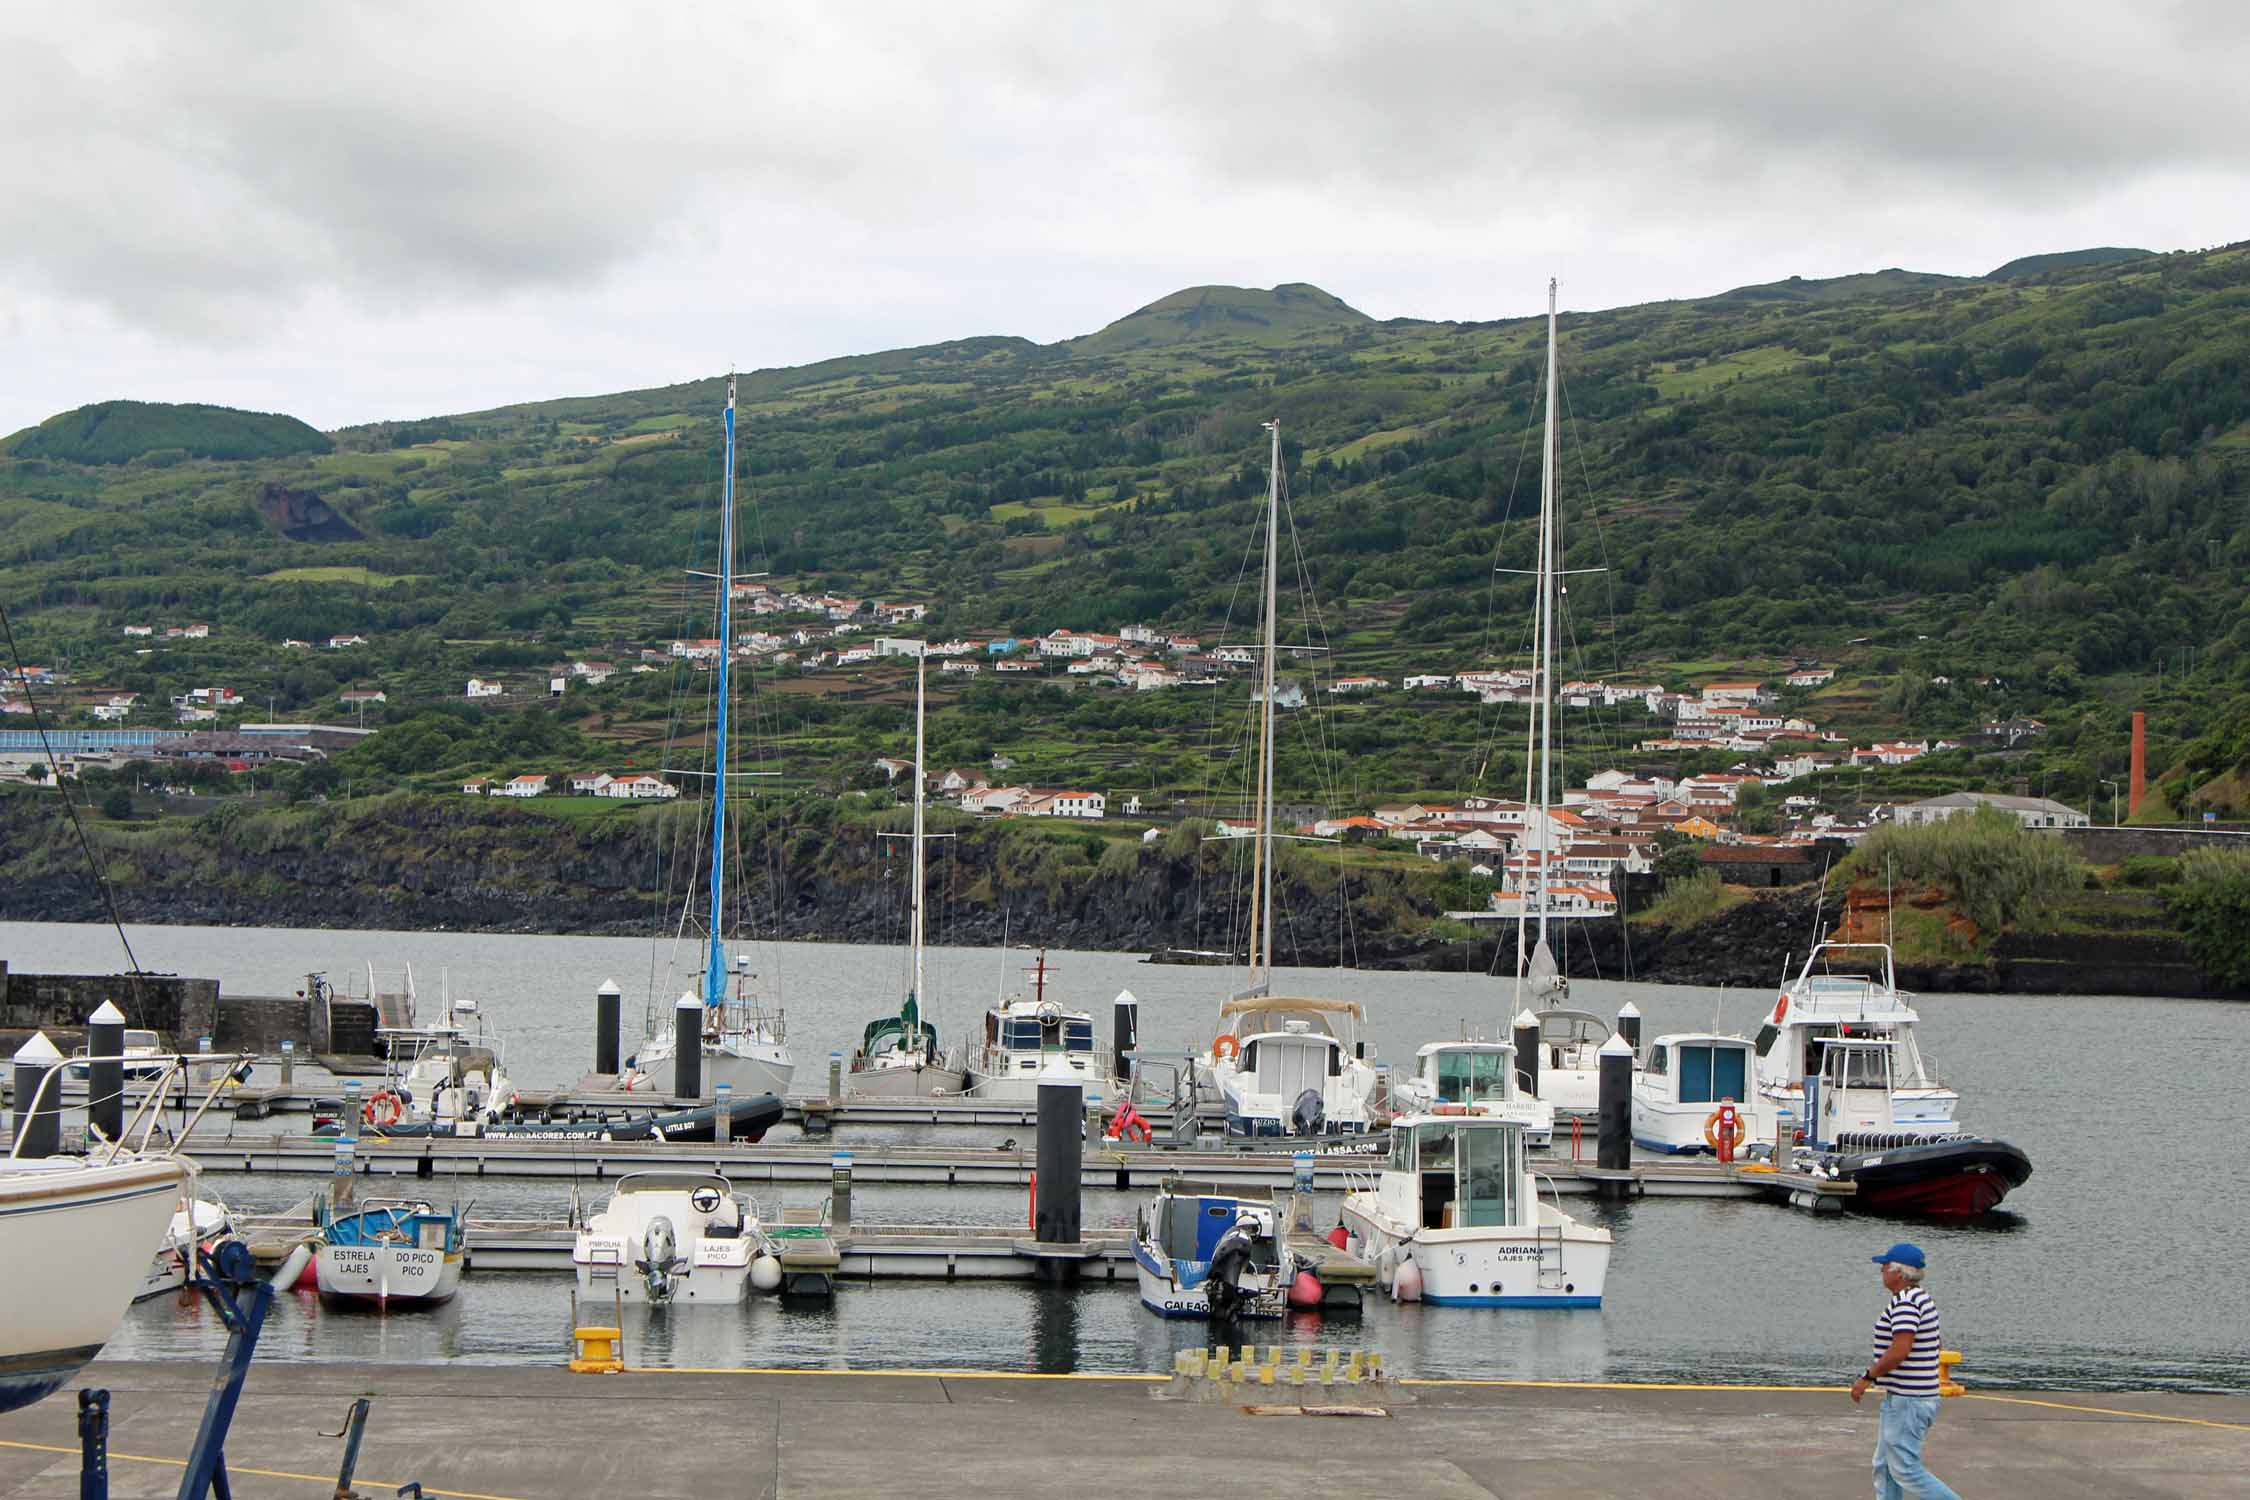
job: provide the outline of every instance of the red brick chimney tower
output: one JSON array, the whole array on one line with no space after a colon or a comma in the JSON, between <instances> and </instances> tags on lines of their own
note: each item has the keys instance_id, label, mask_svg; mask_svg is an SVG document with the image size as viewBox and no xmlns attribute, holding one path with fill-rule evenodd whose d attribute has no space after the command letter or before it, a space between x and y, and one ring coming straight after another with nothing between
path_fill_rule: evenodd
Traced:
<instances>
[{"instance_id":1,"label":"red brick chimney tower","mask_svg":"<svg viewBox=\"0 0 2250 1500\"><path fill-rule=\"evenodd\" d=\"M2138 813L2145 795L2145 713L2137 711L2132 714L2132 731L2129 780L2129 816Z\"/></svg>"}]
</instances>

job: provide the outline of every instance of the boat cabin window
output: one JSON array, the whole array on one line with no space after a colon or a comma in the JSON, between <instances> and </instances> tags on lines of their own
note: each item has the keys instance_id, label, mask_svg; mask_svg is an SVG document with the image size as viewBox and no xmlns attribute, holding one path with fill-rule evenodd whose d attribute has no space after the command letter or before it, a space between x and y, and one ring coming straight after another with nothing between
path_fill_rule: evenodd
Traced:
<instances>
[{"instance_id":1,"label":"boat cabin window","mask_svg":"<svg viewBox=\"0 0 2250 1500\"><path fill-rule=\"evenodd\" d=\"M1744 1100L1747 1096L1747 1052L1738 1046L1687 1043L1679 1045L1678 1100L1682 1103L1714 1103L1723 1099Z\"/></svg>"},{"instance_id":2,"label":"boat cabin window","mask_svg":"<svg viewBox=\"0 0 2250 1500\"><path fill-rule=\"evenodd\" d=\"M1513 1124L1486 1120L1426 1122L1394 1133L1393 1167L1404 1171L1408 1160L1418 1175L1422 1228L1438 1229L1516 1223L1518 1185L1521 1179L1521 1133Z\"/></svg>"},{"instance_id":3,"label":"boat cabin window","mask_svg":"<svg viewBox=\"0 0 2250 1500\"><path fill-rule=\"evenodd\" d=\"M1442 1102L1469 1103L1480 1099L1501 1098L1506 1096L1510 1054L1499 1051L1444 1052L1437 1055L1436 1095Z\"/></svg>"},{"instance_id":4,"label":"boat cabin window","mask_svg":"<svg viewBox=\"0 0 2250 1500\"><path fill-rule=\"evenodd\" d=\"M1644 1071L1645 1075L1652 1077L1662 1077L1668 1075L1669 1057L1669 1046L1659 1045L1652 1047Z\"/></svg>"},{"instance_id":5,"label":"boat cabin window","mask_svg":"<svg viewBox=\"0 0 2250 1500\"><path fill-rule=\"evenodd\" d=\"M1829 1087L1882 1090L1890 1087L1890 1049L1886 1047L1827 1047L1822 1072L1823 1082Z\"/></svg>"},{"instance_id":6,"label":"boat cabin window","mask_svg":"<svg viewBox=\"0 0 2250 1500\"><path fill-rule=\"evenodd\" d=\"M1090 1019L1065 1019L1058 1025L1059 1037L1051 1037L1036 1017L1009 1017L1000 1024L999 1046L1012 1051L1039 1051L1059 1040L1065 1051L1090 1053L1094 1048L1093 1026Z\"/></svg>"},{"instance_id":7,"label":"boat cabin window","mask_svg":"<svg viewBox=\"0 0 2250 1500\"><path fill-rule=\"evenodd\" d=\"M127 1028L123 1034L123 1044L126 1049L139 1048L156 1049L160 1047L160 1040L157 1032L153 1030Z\"/></svg>"}]
</instances>

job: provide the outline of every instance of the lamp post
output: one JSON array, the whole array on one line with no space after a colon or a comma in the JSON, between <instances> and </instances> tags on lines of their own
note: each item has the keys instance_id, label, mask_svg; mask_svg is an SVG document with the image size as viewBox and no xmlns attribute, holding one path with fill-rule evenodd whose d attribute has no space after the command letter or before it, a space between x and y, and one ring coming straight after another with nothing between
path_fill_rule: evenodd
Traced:
<instances>
[{"instance_id":1,"label":"lamp post","mask_svg":"<svg viewBox=\"0 0 2250 1500\"><path fill-rule=\"evenodd\" d=\"M2112 827L2118 826L2118 792L2119 784L2114 780L2106 778L2098 778L2099 784L2110 789L2112 793Z\"/></svg>"}]
</instances>

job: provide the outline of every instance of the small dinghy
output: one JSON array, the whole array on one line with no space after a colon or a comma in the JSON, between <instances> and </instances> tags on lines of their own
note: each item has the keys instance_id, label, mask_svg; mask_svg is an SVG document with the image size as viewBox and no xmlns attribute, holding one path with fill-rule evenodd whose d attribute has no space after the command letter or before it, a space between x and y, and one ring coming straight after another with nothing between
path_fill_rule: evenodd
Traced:
<instances>
[{"instance_id":1,"label":"small dinghy","mask_svg":"<svg viewBox=\"0 0 2250 1500\"><path fill-rule=\"evenodd\" d=\"M1211 1185L1167 1179L1139 1215L1134 1249L1142 1304L1165 1317L1208 1318L1218 1321L1279 1317L1286 1311L1290 1290L1304 1266L1279 1241L1277 1213L1269 1194L1226 1190Z\"/></svg>"},{"instance_id":2,"label":"small dinghy","mask_svg":"<svg viewBox=\"0 0 2250 1500\"><path fill-rule=\"evenodd\" d=\"M465 1266L465 1232L461 1215L417 1200L374 1199L333 1211L324 1199L315 1207L319 1232L313 1261L317 1287L323 1298L374 1303L385 1308L395 1305L435 1305L453 1297Z\"/></svg>"}]
</instances>

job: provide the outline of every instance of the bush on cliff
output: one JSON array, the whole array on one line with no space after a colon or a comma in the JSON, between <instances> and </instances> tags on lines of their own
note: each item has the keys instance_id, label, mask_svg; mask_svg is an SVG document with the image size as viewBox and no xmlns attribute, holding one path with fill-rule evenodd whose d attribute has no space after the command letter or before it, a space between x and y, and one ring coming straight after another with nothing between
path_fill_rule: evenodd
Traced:
<instances>
[{"instance_id":1,"label":"bush on cliff","mask_svg":"<svg viewBox=\"0 0 2250 1500\"><path fill-rule=\"evenodd\" d=\"M1692 874L1676 876L1666 881L1658 898L1638 917L1649 925L1675 929L1687 927L1716 915L1745 899L1745 892L1725 885L1715 870L1700 870Z\"/></svg>"},{"instance_id":2,"label":"bush on cliff","mask_svg":"<svg viewBox=\"0 0 2250 1500\"><path fill-rule=\"evenodd\" d=\"M1884 826L1864 839L1844 866L1849 875L1907 885L1931 885L1943 888L1980 932L1993 933L2012 925L2041 919L2058 902L2084 885L2079 860L2053 835L2026 829L2012 814L1982 806L1972 814L1929 824Z\"/></svg>"},{"instance_id":3,"label":"bush on cliff","mask_svg":"<svg viewBox=\"0 0 2250 1500\"><path fill-rule=\"evenodd\" d=\"M2199 849L2180 860L2182 882L2164 892L2164 902L2197 966L2213 979L2237 989L2250 989L2250 849Z\"/></svg>"}]
</instances>

